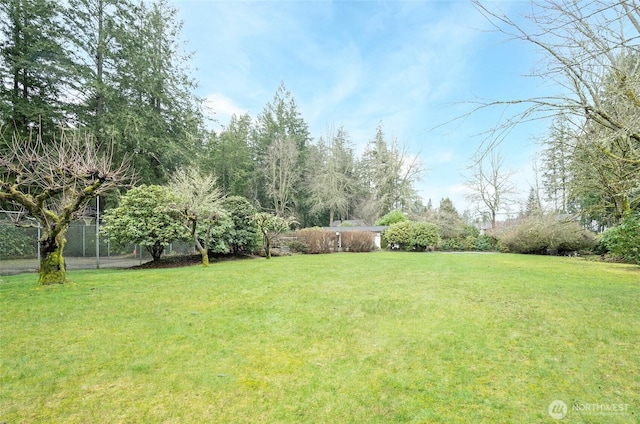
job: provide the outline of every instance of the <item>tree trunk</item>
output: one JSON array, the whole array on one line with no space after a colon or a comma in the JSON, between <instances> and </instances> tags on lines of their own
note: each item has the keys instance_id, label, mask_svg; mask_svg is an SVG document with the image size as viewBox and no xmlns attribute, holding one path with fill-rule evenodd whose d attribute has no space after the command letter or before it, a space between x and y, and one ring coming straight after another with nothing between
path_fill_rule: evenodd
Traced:
<instances>
[{"instance_id":1,"label":"tree trunk","mask_svg":"<svg viewBox=\"0 0 640 424\"><path fill-rule=\"evenodd\" d=\"M208 253L207 249L201 249L200 251L202 259L202 265L205 266L209 266L209 262Z\"/></svg>"},{"instance_id":2,"label":"tree trunk","mask_svg":"<svg viewBox=\"0 0 640 424\"><path fill-rule=\"evenodd\" d=\"M271 243L268 237L269 236L263 235L264 239L264 246L266 259L270 259L271 258L271 254L270 250L271 246Z\"/></svg>"},{"instance_id":3,"label":"tree trunk","mask_svg":"<svg viewBox=\"0 0 640 424\"><path fill-rule=\"evenodd\" d=\"M164 250L164 246L161 242L156 242L155 244L150 246L146 246L145 249L149 252L152 257L153 262L154 261L158 261L162 255L162 254Z\"/></svg>"},{"instance_id":4,"label":"tree trunk","mask_svg":"<svg viewBox=\"0 0 640 424\"><path fill-rule=\"evenodd\" d=\"M206 233L205 239L202 244L198 238L197 231L197 219L193 218L191 220L191 235L194 241L196 249L200 252L202 259L202 266L209 266L208 249L208 242L210 237L212 224L212 220L209 221Z\"/></svg>"},{"instance_id":5,"label":"tree trunk","mask_svg":"<svg viewBox=\"0 0 640 424\"><path fill-rule=\"evenodd\" d=\"M66 240L63 234L56 236L51 236L44 238L40 241L41 252L41 256L39 268L39 285L63 284L67 282L66 275L66 270L63 255L63 251Z\"/></svg>"},{"instance_id":6,"label":"tree trunk","mask_svg":"<svg viewBox=\"0 0 640 424\"><path fill-rule=\"evenodd\" d=\"M621 194L623 195L614 196L614 201L616 209L615 216L618 223L622 222L624 216L631 211L629 199L626 194Z\"/></svg>"}]
</instances>

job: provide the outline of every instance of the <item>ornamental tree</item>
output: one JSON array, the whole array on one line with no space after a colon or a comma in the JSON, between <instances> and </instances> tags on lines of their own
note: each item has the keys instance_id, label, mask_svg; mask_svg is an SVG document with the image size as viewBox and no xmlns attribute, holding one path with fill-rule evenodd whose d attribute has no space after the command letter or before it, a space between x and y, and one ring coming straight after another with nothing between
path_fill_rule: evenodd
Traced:
<instances>
[{"instance_id":1,"label":"ornamental tree","mask_svg":"<svg viewBox=\"0 0 640 424\"><path fill-rule=\"evenodd\" d=\"M120 244L138 244L150 253L154 261L160 258L166 246L174 240L185 239L189 236L183 224L183 218L176 206L180 199L167 187L155 185L141 185L130 190L121 198L120 206L109 210L105 213L103 231L106 237Z\"/></svg>"},{"instance_id":2,"label":"ornamental tree","mask_svg":"<svg viewBox=\"0 0 640 424\"><path fill-rule=\"evenodd\" d=\"M41 227L41 236L39 240L41 255L39 267L39 284L46 285L67 282L63 253L66 240L65 236L71 222L85 208L89 201L114 188L131 185L133 172L128 158L118 164L113 161L110 146L101 150L94 142L93 138L79 131L66 130L60 133L60 137L49 143L44 143L40 135L26 139L14 134L11 141L2 143L7 146L0 153L0 202L7 202L15 206L20 212L36 221Z\"/></svg>"},{"instance_id":3,"label":"ornamental tree","mask_svg":"<svg viewBox=\"0 0 640 424\"><path fill-rule=\"evenodd\" d=\"M223 195L217 184L216 178L212 175L204 175L194 168L189 168L175 173L172 179L170 188L177 197L176 206L183 219L183 224L201 255L203 267L209 265L208 255L209 245L213 228L221 218L222 212L220 208Z\"/></svg>"},{"instance_id":4,"label":"ornamental tree","mask_svg":"<svg viewBox=\"0 0 640 424\"><path fill-rule=\"evenodd\" d=\"M262 236L262 241L267 260L271 258L271 248L277 239L285 232L289 231L290 227L295 221L293 218L284 218L265 212L261 212L254 215L254 220Z\"/></svg>"}]
</instances>

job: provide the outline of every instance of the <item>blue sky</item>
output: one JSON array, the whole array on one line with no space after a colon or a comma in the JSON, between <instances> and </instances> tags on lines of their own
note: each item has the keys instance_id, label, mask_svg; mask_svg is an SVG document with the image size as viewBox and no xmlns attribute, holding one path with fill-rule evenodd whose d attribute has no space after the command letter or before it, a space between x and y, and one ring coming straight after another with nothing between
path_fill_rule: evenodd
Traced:
<instances>
[{"instance_id":1,"label":"blue sky","mask_svg":"<svg viewBox=\"0 0 640 424\"><path fill-rule=\"evenodd\" d=\"M187 42L186 50L194 52L193 63L199 83L198 95L207 99L220 125L226 125L232 113L248 113L254 118L272 98L282 80L294 97L316 140L330 127L345 126L358 153L372 137L380 121L388 137L395 137L420 159L426 170L417 186L425 204L430 197L436 207L441 197L450 197L461 212L469 206L464 198L463 173L471 157L486 136L485 132L495 126L506 113L502 108L483 110L466 119L432 129L470 111L469 102L480 98L502 100L533 97L541 90L539 81L526 77L540 59L529 46L507 41L505 36L490 31L490 25L468 1L232 1L172 0L184 24L182 36ZM540 122L516 127L499 147L509 168L518 169L517 180L525 198L533 181L531 159L537 148L535 141L544 137L548 126ZM523 13L528 3L503 1L488 4L512 15Z\"/></svg>"}]
</instances>

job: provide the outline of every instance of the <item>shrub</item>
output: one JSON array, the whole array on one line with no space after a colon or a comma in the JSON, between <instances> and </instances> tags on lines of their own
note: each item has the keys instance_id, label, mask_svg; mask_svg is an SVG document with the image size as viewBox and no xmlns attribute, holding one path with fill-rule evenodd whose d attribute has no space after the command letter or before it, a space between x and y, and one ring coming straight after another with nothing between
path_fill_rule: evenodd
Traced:
<instances>
[{"instance_id":1,"label":"shrub","mask_svg":"<svg viewBox=\"0 0 640 424\"><path fill-rule=\"evenodd\" d=\"M431 247L436 247L440 242L440 236L436 225L432 223L420 222L417 223L406 221L393 224L387 228L383 234L383 238L388 244L390 248L423 251Z\"/></svg>"},{"instance_id":2,"label":"shrub","mask_svg":"<svg viewBox=\"0 0 640 424\"><path fill-rule=\"evenodd\" d=\"M595 245L595 238L593 234L579 226L576 222L563 220L558 215L545 215L541 216L535 216L523 219L517 224L501 231L498 235L503 250L516 253L551 254L561 254L591 248Z\"/></svg>"},{"instance_id":3,"label":"shrub","mask_svg":"<svg viewBox=\"0 0 640 424\"><path fill-rule=\"evenodd\" d=\"M183 219L180 213L174 206L179 199L168 187L153 185L142 185L129 190L121 199L120 206L106 211L104 215L104 225L102 229L104 235L109 239L120 245L127 244L139 244L150 253L154 260L158 260L167 245L174 240L187 239L188 233L183 224Z\"/></svg>"},{"instance_id":4,"label":"shrub","mask_svg":"<svg viewBox=\"0 0 640 424\"><path fill-rule=\"evenodd\" d=\"M230 252L234 254L245 253L249 253L255 250L259 243L258 228L253 218L257 211L246 198L239 196L230 196L223 200L222 206L230 215L233 225L226 237L227 244Z\"/></svg>"},{"instance_id":5,"label":"shrub","mask_svg":"<svg viewBox=\"0 0 640 424\"><path fill-rule=\"evenodd\" d=\"M34 256L36 252L37 238L31 229L16 227L12 222L0 222L0 257L5 259L12 258L20 258L28 256Z\"/></svg>"},{"instance_id":6,"label":"shrub","mask_svg":"<svg viewBox=\"0 0 640 424\"><path fill-rule=\"evenodd\" d=\"M337 245L337 237L335 232L331 231L325 231L319 228L304 228L306 229L297 230L293 235L299 239L297 240L307 245L307 253L312 254L329 253L335 249Z\"/></svg>"},{"instance_id":7,"label":"shrub","mask_svg":"<svg viewBox=\"0 0 640 424\"><path fill-rule=\"evenodd\" d=\"M477 242L477 238L473 236L467 236L461 239L460 240L460 244L462 245L462 249L465 251L470 251L475 250L476 242Z\"/></svg>"},{"instance_id":8,"label":"shrub","mask_svg":"<svg viewBox=\"0 0 640 424\"><path fill-rule=\"evenodd\" d=\"M286 244L290 251L294 253L301 253L305 254L309 253L309 248L305 241L303 240L299 240L296 238L293 239L288 241Z\"/></svg>"},{"instance_id":9,"label":"shrub","mask_svg":"<svg viewBox=\"0 0 640 424\"><path fill-rule=\"evenodd\" d=\"M212 253L222 254L233 253L239 253L231 251L230 244L236 235L234 224L234 220L226 210L220 210L216 218L209 229L208 251ZM205 238L207 233L207 225L204 223L199 223L198 226L199 227L198 234L204 235L203 238ZM257 238L257 235L253 236Z\"/></svg>"},{"instance_id":10,"label":"shrub","mask_svg":"<svg viewBox=\"0 0 640 424\"><path fill-rule=\"evenodd\" d=\"M440 242L440 237L436 225L432 223L420 222L412 224L410 236L409 246L417 251L424 251L428 248L435 248Z\"/></svg>"},{"instance_id":11,"label":"shrub","mask_svg":"<svg viewBox=\"0 0 640 424\"><path fill-rule=\"evenodd\" d=\"M439 246L440 250L445 251L460 251L464 250L464 246L462 242L459 238L449 238L447 239L443 239L440 244Z\"/></svg>"},{"instance_id":12,"label":"shrub","mask_svg":"<svg viewBox=\"0 0 640 424\"><path fill-rule=\"evenodd\" d=\"M626 214L620 225L606 230L602 235L600 239L599 245L612 254L617 256L628 262L640 264L640 216L632 214Z\"/></svg>"},{"instance_id":13,"label":"shrub","mask_svg":"<svg viewBox=\"0 0 640 424\"><path fill-rule=\"evenodd\" d=\"M408 221L403 221L391 225L384 231L383 236L387 242L390 248L405 248L409 246L411 239L411 235L412 223Z\"/></svg>"},{"instance_id":14,"label":"shrub","mask_svg":"<svg viewBox=\"0 0 640 424\"><path fill-rule=\"evenodd\" d=\"M463 237L466 238L470 237L477 238L480 236L480 232L478 228L472 225L465 225L463 231Z\"/></svg>"},{"instance_id":15,"label":"shrub","mask_svg":"<svg viewBox=\"0 0 640 424\"><path fill-rule=\"evenodd\" d=\"M479 235L477 238L473 249L477 251L488 251L497 249L497 240L492 237L488 235L484 234L485 235Z\"/></svg>"},{"instance_id":16,"label":"shrub","mask_svg":"<svg viewBox=\"0 0 640 424\"><path fill-rule=\"evenodd\" d=\"M370 252L376 250L375 239L375 234L371 232L361 231L349 231L341 233L341 243L343 250L351 252Z\"/></svg>"}]
</instances>

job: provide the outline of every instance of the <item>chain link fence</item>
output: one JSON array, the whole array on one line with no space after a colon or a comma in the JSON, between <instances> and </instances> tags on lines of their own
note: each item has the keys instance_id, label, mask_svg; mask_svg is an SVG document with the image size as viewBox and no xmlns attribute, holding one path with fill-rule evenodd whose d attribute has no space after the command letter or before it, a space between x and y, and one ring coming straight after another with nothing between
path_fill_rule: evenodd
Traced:
<instances>
[{"instance_id":1,"label":"chain link fence","mask_svg":"<svg viewBox=\"0 0 640 424\"><path fill-rule=\"evenodd\" d=\"M116 246L98 235L99 227L95 223L95 219L83 219L74 222L70 225L66 237L67 241L64 251L65 262L68 269L128 268L139 265L151 260L151 256L137 245ZM21 222L19 227L10 219L0 217L0 275L7 275L38 271L40 255L38 241L41 233L36 223ZM169 245L165 251L165 255L181 255L193 253L193 247L189 243L177 242Z\"/></svg>"}]
</instances>

